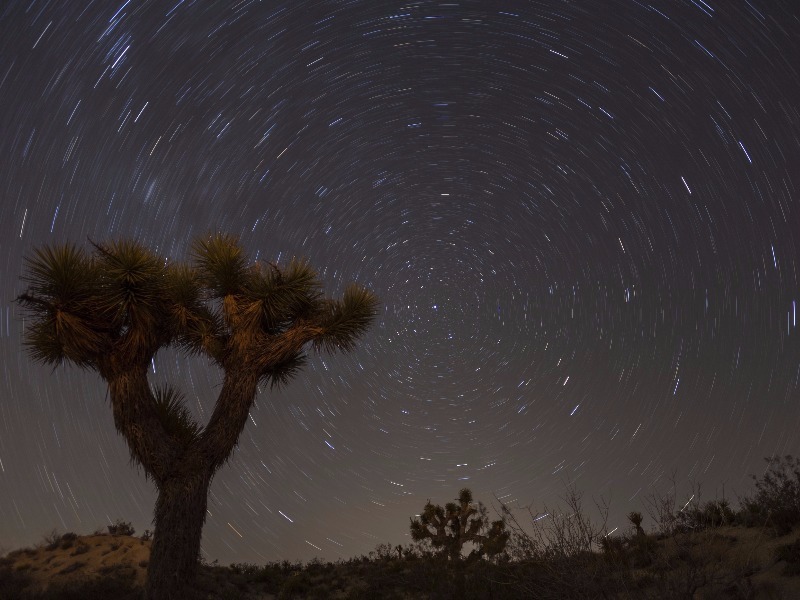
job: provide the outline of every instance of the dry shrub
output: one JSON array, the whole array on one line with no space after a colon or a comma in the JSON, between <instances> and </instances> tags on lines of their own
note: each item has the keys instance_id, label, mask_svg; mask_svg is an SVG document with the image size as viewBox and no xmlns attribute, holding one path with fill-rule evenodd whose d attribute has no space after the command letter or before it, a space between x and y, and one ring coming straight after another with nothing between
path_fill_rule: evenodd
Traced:
<instances>
[{"instance_id":1,"label":"dry shrub","mask_svg":"<svg viewBox=\"0 0 800 600\"><path fill-rule=\"evenodd\" d=\"M778 535L784 535L790 532L794 526L800 524L800 459L788 455L783 457L774 456L766 458L767 468L762 476L752 476L755 484L755 493L740 500L741 508L739 515L740 521L746 526L767 526Z\"/></svg>"},{"instance_id":2,"label":"dry shrub","mask_svg":"<svg viewBox=\"0 0 800 600\"><path fill-rule=\"evenodd\" d=\"M609 539L607 527L608 505L596 501L599 520L595 523L584 510L582 495L573 487L567 487L561 508L551 509L545 508L537 514L529 507L522 508L522 513L530 519L529 526L524 525L509 506L500 504L512 534L509 550L509 561L498 569L501 583L514 588L524 597L547 599L591 598L618 594L626 584L623 575L624 542Z\"/></svg>"}]
</instances>

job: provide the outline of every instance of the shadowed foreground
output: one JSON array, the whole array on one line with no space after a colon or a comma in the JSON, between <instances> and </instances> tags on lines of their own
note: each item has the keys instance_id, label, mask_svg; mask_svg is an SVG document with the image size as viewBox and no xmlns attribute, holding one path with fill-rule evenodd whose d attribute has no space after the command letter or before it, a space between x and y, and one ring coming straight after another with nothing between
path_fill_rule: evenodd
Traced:
<instances>
[{"instance_id":1,"label":"shadowed foreground","mask_svg":"<svg viewBox=\"0 0 800 600\"><path fill-rule=\"evenodd\" d=\"M568 488L561 507L538 512L501 505L499 511L510 535L504 552L454 556L426 540L407 546L381 545L368 555L334 563L270 563L264 566L236 564L225 567L202 563L194 592L197 598L228 600L263 600L271 598L430 599L587 599L598 598L639 599L800 599L800 460L769 458L767 472L755 481L755 493L734 510L725 499L701 502L696 491L688 502L676 502L674 487L665 494L654 493L644 504L652 528L645 532L642 513L630 512L627 532L606 532L604 507L599 505L599 518L591 519L583 507L580 493ZM150 531L138 538L129 523L120 522L90 536L51 533L35 548L17 550L0 559L0 598L11 600L141 598L150 551Z\"/></svg>"},{"instance_id":2,"label":"shadowed foreground","mask_svg":"<svg viewBox=\"0 0 800 600\"><path fill-rule=\"evenodd\" d=\"M466 598L522 599L527 598L711 598L800 598L800 578L785 571L800 572L800 550L795 542L792 556L777 556L798 539L798 529L777 538L764 528L726 527L659 540L652 538L653 546L646 554L610 557L601 553L568 561L491 563L484 561L466 566ZM200 598L227 600L266 600L272 598L383 598L392 599L455 598L448 567L435 558L403 548L399 557L397 549L386 545L365 556L335 563L273 563L263 566L234 564L228 567L204 565L200 568L197 589ZM0 560L0 599L64 600L139 599L142 594L150 542L129 536L94 535L72 537L68 534L48 545L15 551ZM650 560L648 567L635 564L641 560Z\"/></svg>"}]
</instances>

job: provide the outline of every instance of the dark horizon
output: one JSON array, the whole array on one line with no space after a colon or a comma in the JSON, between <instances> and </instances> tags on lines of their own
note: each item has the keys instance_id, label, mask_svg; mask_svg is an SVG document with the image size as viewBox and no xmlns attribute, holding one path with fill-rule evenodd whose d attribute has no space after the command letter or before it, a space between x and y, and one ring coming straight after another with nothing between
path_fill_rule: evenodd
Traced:
<instances>
[{"instance_id":1,"label":"dark horizon","mask_svg":"<svg viewBox=\"0 0 800 600\"><path fill-rule=\"evenodd\" d=\"M114 428L104 385L95 373L36 366L22 348L23 315L12 299L24 291L23 259L42 244L133 237L169 259L185 259L191 239L211 229L238 235L251 256L283 262L297 254L318 267L329 294L338 295L350 280L371 288L383 301L377 322L352 354L315 357L287 389L261 392L233 459L213 481L203 540L205 558L223 563L348 557L369 553L378 543L407 544L409 520L429 500L445 504L468 486L477 500L553 505L569 480L587 496L611 500L611 530L675 473L682 492L698 481L706 498L747 493L766 455L800 454L800 335L796 316L800 290L800 110L800 8L789 0L716 2L697 0L562 2L313 2L212 5L123 0L107 5L10 1L0 11L0 178L2 203L0 337L0 548L8 550L38 542L52 528L86 534L121 517L141 532L149 528L155 495ZM221 378L205 364L170 350L153 362L152 380L181 386L194 415L205 423Z\"/></svg>"}]
</instances>

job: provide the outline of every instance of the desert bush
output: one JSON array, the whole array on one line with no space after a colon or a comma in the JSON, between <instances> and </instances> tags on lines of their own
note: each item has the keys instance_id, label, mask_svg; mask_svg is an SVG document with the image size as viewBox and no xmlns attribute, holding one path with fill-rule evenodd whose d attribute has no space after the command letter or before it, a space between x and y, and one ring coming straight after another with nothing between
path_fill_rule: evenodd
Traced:
<instances>
[{"instance_id":1,"label":"desert bush","mask_svg":"<svg viewBox=\"0 0 800 600\"><path fill-rule=\"evenodd\" d=\"M23 596L27 600L141 600L142 589L135 585L131 577L117 576L110 576L91 580L70 582L60 586L51 586L47 591Z\"/></svg>"},{"instance_id":2,"label":"desert bush","mask_svg":"<svg viewBox=\"0 0 800 600\"><path fill-rule=\"evenodd\" d=\"M523 509L530 519L530 529L524 527L508 506L501 505L502 512L509 521L511 532L510 553L512 557L531 560L552 557L568 558L600 549L601 540L608 534L606 525L608 510L606 505L598 503L600 522L596 523L587 515L583 507L582 494L569 486L564 497L562 508L551 510L544 506L543 512L535 513L528 507Z\"/></svg>"},{"instance_id":3,"label":"desert bush","mask_svg":"<svg viewBox=\"0 0 800 600\"><path fill-rule=\"evenodd\" d=\"M65 549L71 548L74 544L78 537L74 532L68 532L60 536L60 548Z\"/></svg>"},{"instance_id":4,"label":"desert bush","mask_svg":"<svg viewBox=\"0 0 800 600\"><path fill-rule=\"evenodd\" d=\"M702 512L700 505L701 491L699 485L691 485L687 500L679 506L678 501L676 477L674 473L668 480L669 485L666 491L659 489L654 490L644 501L646 511L655 524L657 534L661 538L671 537L677 534L701 530Z\"/></svg>"},{"instance_id":5,"label":"desert bush","mask_svg":"<svg viewBox=\"0 0 800 600\"><path fill-rule=\"evenodd\" d=\"M792 576L800 575L800 539L794 541L795 542L778 546L775 550L775 559L779 561L786 561L782 574Z\"/></svg>"},{"instance_id":6,"label":"desert bush","mask_svg":"<svg viewBox=\"0 0 800 600\"><path fill-rule=\"evenodd\" d=\"M370 553L370 558L374 560L388 561L393 559L396 552L391 544L386 543L377 545L374 551Z\"/></svg>"},{"instance_id":7,"label":"desert bush","mask_svg":"<svg viewBox=\"0 0 800 600\"><path fill-rule=\"evenodd\" d=\"M735 524L737 520L737 514L731 506L729 501L725 498L701 502L702 490L700 484L692 484L687 494L687 499L679 504L677 493L677 486L674 474L669 480L670 484L667 491L657 490L650 494L645 500L646 510L655 523L658 534L662 537L670 537L679 533L699 532L706 529Z\"/></svg>"},{"instance_id":8,"label":"desert bush","mask_svg":"<svg viewBox=\"0 0 800 600\"><path fill-rule=\"evenodd\" d=\"M289 577L285 581L280 591L277 596L278 600L287 600L293 598L303 598L307 597L311 587L310 577L301 570L295 572Z\"/></svg>"},{"instance_id":9,"label":"desert bush","mask_svg":"<svg viewBox=\"0 0 800 600\"><path fill-rule=\"evenodd\" d=\"M657 540L651 535L644 534L632 536L626 540L626 556L627 564L630 568L637 569L645 568L651 566L653 563L658 551L657 544Z\"/></svg>"},{"instance_id":10,"label":"desert bush","mask_svg":"<svg viewBox=\"0 0 800 600\"><path fill-rule=\"evenodd\" d=\"M241 574L249 576L253 576L258 574L263 568L255 564L247 563L233 563L229 565L229 569L235 574Z\"/></svg>"},{"instance_id":11,"label":"desert bush","mask_svg":"<svg viewBox=\"0 0 800 600\"><path fill-rule=\"evenodd\" d=\"M87 553L90 549L90 547L86 544L79 544L70 555L74 556Z\"/></svg>"},{"instance_id":12,"label":"desert bush","mask_svg":"<svg viewBox=\"0 0 800 600\"><path fill-rule=\"evenodd\" d=\"M498 566L495 581L515 591L515 598L590 598L616 595L632 586L626 579L627 536L613 538L608 535L607 524L608 506L601 501L595 503L598 514L596 522L589 516L583 506L582 495L572 487L568 487L562 500L563 506L552 510L545 507L542 512L535 513L529 508L522 509L530 520L525 526L509 507L501 505L511 532L509 551L510 561Z\"/></svg>"},{"instance_id":13,"label":"desert bush","mask_svg":"<svg viewBox=\"0 0 800 600\"><path fill-rule=\"evenodd\" d=\"M621 536L606 536L600 540L600 549L603 555L612 561L617 560L625 554L626 546L626 539Z\"/></svg>"},{"instance_id":14,"label":"desert bush","mask_svg":"<svg viewBox=\"0 0 800 600\"><path fill-rule=\"evenodd\" d=\"M132 526L130 522L122 521L121 519L117 519L115 523L107 526L109 534L114 535L132 536L135 534L135 530Z\"/></svg>"},{"instance_id":15,"label":"desert bush","mask_svg":"<svg viewBox=\"0 0 800 600\"><path fill-rule=\"evenodd\" d=\"M736 514L727 499L723 499L710 501L703 506L702 521L706 527L716 527L733 525L736 521Z\"/></svg>"},{"instance_id":16,"label":"desert bush","mask_svg":"<svg viewBox=\"0 0 800 600\"><path fill-rule=\"evenodd\" d=\"M264 567L254 575L254 581L264 586L265 590L272 594L277 594L280 590L286 578L286 574L282 571L280 567L273 563Z\"/></svg>"},{"instance_id":17,"label":"desert bush","mask_svg":"<svg viewBox=\"0 0 800 600\"><path fill-rule=\"evenodd\" d=\"M43 543L46 549L51 551L56 549L59 547L61 540L61 535L57 529L53 529L53 530L43 536Z\"/></svg>"},{"instance_id":18,"label":"desert bush","mask_svg":"<svg viewBox=\"0 0 800 600\"><path fill-rule=\"evenodd\" d=\"M755 494L742 499L739 517L743 524L750 526L766 526L772 529L779 535L789 533L795 525L800 524L800 459L788 455L783 457L774 456L766 458L767 468L762 476L752 476L755 483Z\"/></svg>"},{"instance_id":19,"label":"desert bush","mask_svg":"<svg viewBox=\"0 0 800 600\"><path fill-rule=\"evenodd\" d=\"M23 598L23 591L31 584L31 578L26 574L17 570L12 569L10 565L0 566L0 598Z\"/></svg>"}]
</instances>

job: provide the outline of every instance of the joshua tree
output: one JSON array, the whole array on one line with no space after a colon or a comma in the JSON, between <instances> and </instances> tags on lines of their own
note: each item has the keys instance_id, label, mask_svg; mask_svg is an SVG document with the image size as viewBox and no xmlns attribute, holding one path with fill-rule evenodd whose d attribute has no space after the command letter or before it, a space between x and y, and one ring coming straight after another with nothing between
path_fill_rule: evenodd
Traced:
<instances>
[{"instance_id":1,"label":"joshua tree","mask_svg":"<svg viewBox=\"0 0 800 600\"><path fill-rule=\"evenodd\" d=\"M642 527L643 517L640 512L633 511L628 514L628 519L634 527L636 536L641 536L646 535Z\"/></svg>"},{"instance_id":2,"label":"joshua tree","mask_svg":"<svg viewBox=\"0 0 800 600\"><path fill-rule=\"evenodd\" d=\"M209 486L216 471L230 458L244 427L261 381L273 385L287 383L304 363L305 349L350 351L376 315L378 300L370 291L351 284L339 300L324 298L316 272L304 261L292 261L286 268L271 264L249 263L236 239L218 234L194 242L192 263L169 263L132 240L94 245L89 253L73 245L39 248L27 260L27 292L17 298L32 319L26 325L26 344L35 361L58 366L66 361L95 371L107 382L116 430L126 439L132 458L154 482L158 492L154 516L155 531L146 583L146 597L152 600L187 598L195 578ZM158 351L171 345L206 358L223 370L223 380L213 413L204 427L192 419L179 392L170 386L155 390L147 380L147 368Z\"/></svg>"},{"instance_id":3,"label":"joshua tree","mask_svg":"<svg viewBox=\"0 0 800 600\"><path fill-rule=\"evenodd\" d=\"M410 530L412 539L417 542L429 541L432 546L455 567L456 583L455 597L464 597L465 587L464 561L462 555L462 547L470 541L475 547L467 557L468 561L486 556L492 559L504 551L510 535L503 520L497 520L490 524L486 507L482 503L474 504L472 493L467 487L460 491L457 503L448 503L443 507L433 504L428 500L421 515L416 519L411 519Z\"/></svg>"},{"instance_id":4,"label":"joshua tree","mask_svg":"<svg viewBox=\"0 0 800 600\"><path fill-rule=\"evenodd\" d=\"M444 508L438 505L434 505L428 500L420 517L411 521L410 529L413 540L419 542L429 540L432 546L450 560L460 560L462 556L462 546L471 541L475 546L469 557L487 556L491 558L503 552L509 537L504 520L497 520L489 524L487 509L482 503L474 504L471 490L464 488L459 493L458 503L447 503Z\"/></svg>"}]
</instances>

